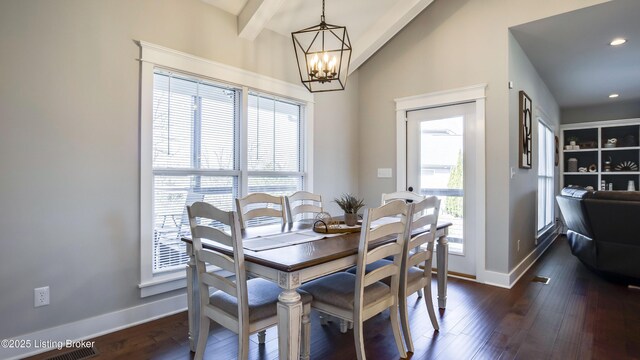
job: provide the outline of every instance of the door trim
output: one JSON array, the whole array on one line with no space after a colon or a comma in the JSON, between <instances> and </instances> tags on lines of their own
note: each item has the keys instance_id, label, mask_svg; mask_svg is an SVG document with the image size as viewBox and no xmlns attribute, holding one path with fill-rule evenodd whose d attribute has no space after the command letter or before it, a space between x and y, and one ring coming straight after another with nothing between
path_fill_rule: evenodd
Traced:
<instances>
[{"instance_id":1,"label":"door trim","mask_svg":"<svg viewBox=\"0 0 640 360\"><path fill-rule=\"evenodd\" d=\"M474 230L477 236L476 251L476 281L484 283L488 276L485 266L485 260L486 246L485 242L486 232L486 220L485 213L486 209L485 186L486 179L485 156L485 96L487 84L478 84L472 86L394 99L396 106L396 157L397 191L406 190L407 182L407 158L406 154L407 138L406 134L407 122L407 111L462 103L475 102L476 115L475 148L472 152L474 156L470 160L475 162L477 169L477 177L472 187L477 199L475 206L472 210L477 214L476 224Z\"/></svg>"}]
</instances>

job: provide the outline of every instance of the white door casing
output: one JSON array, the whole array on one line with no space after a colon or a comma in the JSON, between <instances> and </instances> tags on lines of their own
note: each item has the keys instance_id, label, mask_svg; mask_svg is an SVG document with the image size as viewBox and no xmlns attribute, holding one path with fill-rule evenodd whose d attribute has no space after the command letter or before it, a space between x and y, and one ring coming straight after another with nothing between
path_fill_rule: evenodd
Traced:
<instances>
[{"instance_id":1,"label":"white door casing","mask_svg":"<svg viewBox=\"0 0 640 360\"><path fill-rule=\"evenodd\" d=\"M487 275L485 268L485 239L486 233L485 198L485 95L486 83L473 86L396 99L396 121L397 191L406 190L408 184L407 179L407 111L473 102L475 106L475 120L473 125L465 129L473 139L469 147L465 144L467 151L465 162L474 164L476 168L476 173L472 181L465 180L465 192L473 195L473 201L465 205L467 212L473 212L475 219L466 231L475 233L475 269L476 281L485 282Z\"/></svg>"}]
</instances>

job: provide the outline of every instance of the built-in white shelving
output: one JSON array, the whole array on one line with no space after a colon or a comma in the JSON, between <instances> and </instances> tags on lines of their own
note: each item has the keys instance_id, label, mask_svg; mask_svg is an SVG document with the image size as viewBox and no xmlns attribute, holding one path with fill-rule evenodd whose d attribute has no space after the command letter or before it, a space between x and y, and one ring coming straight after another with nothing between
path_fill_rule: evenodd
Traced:
<instances>
[{"instance_id":1,"label":"built-in white shelving","mask_svg":"<svg viewBox=\"0 0 640 360\"><path fill-rule=\"evenodd\" d=\"M561 171L561 183L563 187L568 185L591 186L597 190L601 189L603 180L607 190L611 183L613 190L627 190L629 181L633 181L637 190L640 185L640 171L620 171L614 169L618 165L631 162L640 167L640 119L627 119L562 125L560 139L561 153L559 166ZM573 171L569 172L568 159L577 159L577 168L587 168L586 172ZM572 139L581 149L565 149ZM612 139L616 139L614 147L604 147ZM589 168L593 169L595 165L596 171L588 171Z\"/></svg>"}]
</instances>

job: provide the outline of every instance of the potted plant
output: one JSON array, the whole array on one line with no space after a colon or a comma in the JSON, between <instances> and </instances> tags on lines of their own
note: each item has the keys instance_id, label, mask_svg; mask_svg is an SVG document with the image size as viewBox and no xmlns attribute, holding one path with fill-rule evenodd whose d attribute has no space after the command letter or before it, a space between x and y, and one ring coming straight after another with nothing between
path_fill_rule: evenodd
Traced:
<instances>
[{"instance_id":1,"label":"potted plant","mask_svg":"<svg viewBox=\"0 0 640 360\"><path fill-rule=\"evenodd\" d=\"M351 194L344 194L339 198L333 199L344 212L345 224L348 226L353 226L357 224L358 216L358 211L365 206L364 201L358 198Z\"/></svg>"}]
</instances>

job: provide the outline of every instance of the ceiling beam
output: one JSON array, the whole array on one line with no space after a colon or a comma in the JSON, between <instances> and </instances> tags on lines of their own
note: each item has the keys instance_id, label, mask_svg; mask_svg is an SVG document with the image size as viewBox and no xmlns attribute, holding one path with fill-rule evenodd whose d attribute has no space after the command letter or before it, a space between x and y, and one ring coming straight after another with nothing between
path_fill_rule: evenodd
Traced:
<instances>
[{"instance_id":1,"label":"ceiling beam","mask_svg":"<svg viewBox=\"0 0 640 360\"><path fill-rule=\"evenodd\" d=\"M435 0L411 0L409 1L400 1L388 11L377 21L358 39L353 42L357 45L353 51L349 72L351 74L414 18Z\"/></svg>"},{"instance_id":2,"label":"ceiling beam","mask_svg":"<svg viewBox=\"0 0 640 360\"><path fill-rule=\"evenodd\" d=\"M274 15L278 11L285 0L249 0L244 7L238 16L238 35L242 38L253 41L265 27L267 23Z\"/></svg>"}]
</instances>

